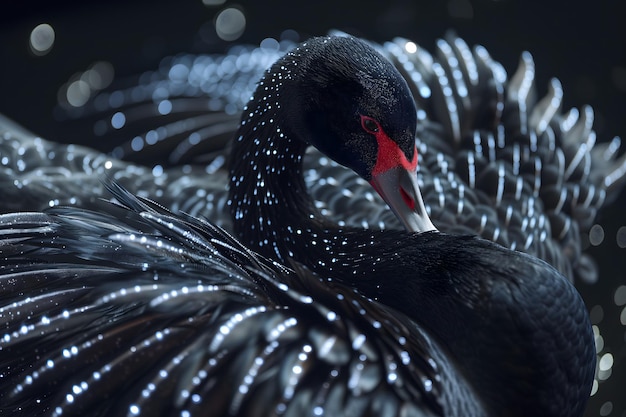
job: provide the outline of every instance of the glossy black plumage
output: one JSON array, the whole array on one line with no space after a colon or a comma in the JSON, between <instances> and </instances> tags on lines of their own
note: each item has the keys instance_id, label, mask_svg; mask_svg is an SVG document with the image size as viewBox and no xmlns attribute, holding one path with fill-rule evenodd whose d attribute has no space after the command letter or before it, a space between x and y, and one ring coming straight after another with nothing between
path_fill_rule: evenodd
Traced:
<instances>
[{"instance_id":1,"label":"glossy black plumage","mask_svg":"<svg viewBox=\"0 0 626 417\"><path fill-rule=\"evenodd\" d=\"M563 90L554 78L546 96L541 98L535 81L535 66L530 53L523 53L518 69L509 78L501 65L480 46L470 49L463 40L451 35L438 41L433 54L404 38L376 46L405 76L418 106L420 121L416 140L419 146L418 178L430 216L441 230L474 234L546 260L568 277L594 281L598 274L592 260L581 250L581 236L590 228L597 212L624 182L624 158L616 159L620 147L618 138L609 143L597 143L593 129L593 110L589 107L562 112ZM159 200L172 209L206 216L231 231L231 221L225 210L227 176L223 169L223 144L236 128L238 115L264 69L295 45L285 41L274 47L249 48L239 45L226 55L182 55L165 59L160 69L143 74L137 86L104 92L72 114L96 125L84 130L86 136L104 135L101 143L123 143L112 152L116 156L165 168L154 171L112 159L95 152L81 151L75 155L72 148L31 139L6 123L0 147L7 160L3 162L4 175L0 175L6 197L1 203L0 210L39 209L53 203L82 204L94 194L106 195L99 182L106 160L115 161L113 170L124 185L133 192ZM339 224L375 228L399 228L399 222L365 181L314 151L304 159L305 181L321 211ZM118 113L125 115L125 125L120 129L111 127L112 116ZM218 156L214 163L207 167L211 180L204 175L205 160ZM171 104L171 112L163 114L158 109L161 103ZM82 182L72 181L70 174L81 174ZM216 112L208 115L199 113L199 108ZM52 161L47 157L51 152L57 156Z\"/></svg>"},{"instance_id":2,"label":"glossy black plumage","mask_svg":"<svg viewBox=\"0 0 626 417\"><path fill-rule=\"evenodd\" d=\"M523 415L536 413L534 406L548 407L550 402L554 403L554 413L580 413L591 376L593 359L593 347L587 317L579 297L567 281L543 263L473 238L461 238L429 234L407 238L406 234L399 232L355 232L354 240L364 247L371 241L380 241L380 235L389 238L379 251L372 251L376 257L383 255L380 262L367 256L361 256L359 252L350 251L345 253L345 258L338 261L339 267L325 268L338 251L330 249L320 251L327 256L312 257L316 262L311 263L306 259L297 259L304 261L319 272L327 271L324 277L337 273L336 281L344 283L350 288L358 288L368 296L384 298L384 302L404 311L416 320L427 322L426 327L446 344L455 345L454 340L450 340L451 335L461 337L464 343L460 343L452 349L456 358L461 357L467 368L461 371L455 367L449 369L446 356L435 358L435 362L443 366L443 389L437 396L443 410L449 414L466 415L487 413L483 405L496 415L503 412L511 413L518 412ZM528 372L524 369L503 370L499 367L490 370L495 372L479 380L484 382L473 382L476 392L468 388L461 388L465 393L459 394L457 390L465 385L459 381L459 374L470 372L470 380L478 375L475 371L482 368L483 363L475 356L473 350L477 348L475 342L491 344L488 335L469 330L484 326L481 321L468 315L462 315L469 325L458 327L446 327L451 319L446 317L444 326L436 320L444 320L443 316L436 315L436 307L442 308L443 304L428 308L413 299L411 295L434 295L429 292L433 287L430 278L445 278L443 290L435 287L435 294L440 290L446 300L453 296L459 298L452 301L454 305L466 299L473 300L472 295L476 296L476 302L468 301L471 312L481 312L477 307L493 307L497 311L507 313L509 308L516 306L508 300L501 305L497 304L508 298L497 291L490 295L492 278L498 276L509 277L514 281L510 288L504 285L503 294L509 294L512 289L514 294L526 301L530 301L529 294L523 291L517 292L523 284L529 284L527 276L537 280L539 285L547 285L548 290L538 290L543 287L530 285L533 296L540 296L534 302L530 317L524 315L514 308L509 317L505 314L496 315L496 319L502 319L506 329L512 325L507 319L513 317L513 323L517 323L517 317L521 319L518 330L524 330L520 334L525 336L525 332L554 335L555 325L563 333L556 337L555 349L544 356L546 344L551 344L552 337L539 338L536 344L531 338L521 337L515 333L512 341L505 338L496 338L492 343L504 343L495 349L488 351L501 363L518 363L517 358L510 356L510 346L523 342L528 346L529 350L521 349L524 358L537 356L536 369ZM352 247L350 233L345 238L335 232L329 232L328 238L319 234L317 229L310 228L301 230L305 239L313 239L322 244L334 245L336 241L348 242L345 246ZM504 381L519 381L510 377L518 372L524 374L532 382L526 385L528 381L523 381L509 389L495 390L502 386ZM270 237L267 244L272 246L283 235L267 226L266 231ZM377 288L380 284L379 273L385 276L400 279L396 284L385 284L386 288ZM562 296L564 310L551 308L555 292ZM449 270L450 266L463 259L470 261L477 269L469 269L470 275L463 275L469 262L460 262L457 269ZM90 249L74 244L79 258L92 256ZM564 371L555 372L555 363L563 360L570 361ZM366 268L360 270L354 267L354 262L366 262L372 274L365 274ZM424 355L417 355L423 360L428 360L428 355L435 356L441 355L442 350L437 348ZM550 381L560 388L561 399L551 391ZM477 288L470 284L476 278L472 272L484 271L484 276L478 276ZM403 291L408 281L418 287L410 292ZM457 320L455 315L459 310L443 309L442 313L452 313L452 320ZM428 282L429 287L425 291L419 286L420 278ZM357 279L353 279L340 268L347 268L349 272L356 271ZM563 382L576 380L580 381L563 390ZM440 409L426 401L426 408L437 413ZM563 359L558 354L566 349L572 354ZM526 404L526 399L533 394L538 401ZM416 277L414 271L434 269ZM68 234L75 239L79 232L70 229ZM420 406L419 395L414 395L411 400ZM558 345L561 341L572 342L567 348ZM290 191L305 192L304 185L300 183L301 187ZM386 253L389 243L394 243L398 245ZM12 219L9 218L10 234L14 233ZM428 244L433 236L437 236L430 250ZM247 222L244 213L236 220ZM99 216L87 216L90 221L96 220ZM138 245L140 249L151 241L149 240ZM534 384L547 383L547 387L539 387ZM460 242L458 249L449 243ZM95 230L87 225L83 225L90 232ZM467 285L467 292L463 292L463 286L458 283ZM409 298L397 303L400 296ZM125 197L126 203L132 205L130 198ZM133 265L130 261L130 268L136 268L139 264ZM120 225L121 229L126 229L129 225ZM445 255L441 254L452 249L456 249ZM495 293L494 301L490 304L490 299ZM128 238L128 242L135 244L132 238ZM246 257L242 262L251 263ZM395 276L391 274L398 271L402 272ZM252 243L264 243L263 239ZM307 209L312 206L312 202L306 205ZM374 323L370 322L371 327L377 328ZM522 405L532 407L525 410ZM466 411L464 407L475 407ZM234 203L242 200L233 198ZM453 283L458 284L453 287L448 286ZM497 260L507 259L506 263ZM420 314L412 315L417 310ZM423 260L418 256L424 254ZM276 253L273 249L269 254ZM268 219L258 219L262 222ZM297 234L297 229L291 232ZM419 342L414 347L421 346ZM552 359L552 354L558 355ZM419 308L413 310L414 305Z\"/></svg>"},{"instance_id":3,"label":"glossy black plumage","mask_svg":"<svg viewBox=\"0 0 626 417\"><path fill-rule=\"evenodd\" d=\"M463 379L450 381L451 365L430 336L405 317L357 293L352 287L321 280L296 264L297 273L254 254L223 231L202 220L176 215L146 200L138 200L117 186L114 191L120 206L101 202L98 213L75 208L52 208L43 213L19 213L0 216L1 245L3 261L0 273L2 336L0 340L1 385L1 411L17 415L270 415L367 415L440 415L443 385L451 383L463 392ZM459 398L454 407L475 407Z\"/></svg>"},{"instance_id":4,"label":"glossy black plumage","mask_svg":"<svg viewBox=\"0 0 626 417\"><path fill-rule=\"evenodd\" d=\"M235 230L244 241L265 255L284 262L291 259L301 262L323 277L327 275L405 313L437 335L460 362L460 372L468 376L488 411L497 415L576 415L582 413L593 377L594 358L591 328L584 305L572 285L545 263L480 239L429 232L372 231L336 226L323 217L307 194L302 174L302 161L307 144L317 146L320 140L327 156L341 161L358 172L365 166L371 168L359 175L369 180L376 162L376 143L371 144L355 122L361 114L373 114L401 150L406 140L405 132L415 128L415 120L405 114L416 111L402 106L388 107L383 104L394 100L401 101L407 84L389 63L383 72L378 66L386 62L373 50L353 38L318 38L308 41L273 65L261 81L246 111L232 150L230 200ZM376 80L362 83L375 90L381 86L389 88L377 94L378 101L369 100L370 91L357 94L348 105L323 93L337 66L340 79L349 73L350 82L360 83L358 73L376 74ZM307 113L332 115L329 122L306 123ZM303 109L300 118L285 117L283 106ZM509 371L508 365L527 363L526 369ZM323 97L306 100L308 90L315 90ZM540 364L539 358L549 351L555 355ZM376 103L374 111L361 102ZM336 146L327 146L329 137L336 142ZM488 372L490 358L497 358ZM373 154L365 151L366 146L374 148ZM301 106L294 106L294 101L304 100ZM319 65L318 60L327 60L327 65ZM498 322L493 328L484 323ZM553 335L542 341L540 335Z\"/></svg>"},{"instance_id":5,"label":"glossy black plumage","mask_svg":"<svg viewBox=\"0 0 626 417\"><path fill-rule=\"evenodd\" d=\"M352 277L335 270L322 281L296 264L297 274L259 257L207 222L184 216L175 216L150 202L137 200L119 188L115 193L123 207L101 204L98 213L74 208L51 208L45 213L8 214L1 217L3 265L1 269L3 333L1 344L3 410L18 415L54 414L58 406L64 415L168 415L185 409L191 415L255 415L284 405L286 414L315 415L322 409L330 415L358 415L369 410L384 415L463 415L485 415L475 394L438 340L453 344L453 352L479 347L463 339L518 345L519 337L534 338L540 347L553 342L549 351L537 350L538 369L549 367L562 342L585 341L577 332L587 321L586 313L578 308L580 299L567 280L534 258L518 255L482 240L434 234L398 239L395 247L381 247L381 262L372 269L388 276L382 284L369 275ZM496 321L507 322L510 303L490 287L510 285L532 293L536 303L528 312L537 328L495 333L476 319L495 314ZM584 362L593 361L593 345L586 344L584 357L570 356L574 363L560 363L569 375L551 374L559 387L566 387L578 372L593 372ZM464 275L482 271L492 277L483 288L466 287ZM581 401L563 404L550 397L558 413L582 406L585 397L575 390L569 394ZM546 380L542 373L520 399L525 406ZM445 299L456 298L459 291L467 303L465 309L450 309ZM390 305L427 324L426 330L384 305ZM491 401L503 398L504 387L488 395ZM489 360L498 366L497 351L489 351ZM574 310L555 312L552 308L565 304ZM477 268L468 272L466 258L472 258ZM509 361L513 372L528 372ZM417 242L424 256L414 258ZM445 253L452 255L456 264L440 257ZM545 334L555 327L559 329L553 338ZM472 354L463 357L471 367ZM504 267L505 276L493 276ZM376 296L383 305L365 297ZM491 256L480 257L481 249ZM527 276L531 267L538 273Z\"/></svg>"}]
</instances>

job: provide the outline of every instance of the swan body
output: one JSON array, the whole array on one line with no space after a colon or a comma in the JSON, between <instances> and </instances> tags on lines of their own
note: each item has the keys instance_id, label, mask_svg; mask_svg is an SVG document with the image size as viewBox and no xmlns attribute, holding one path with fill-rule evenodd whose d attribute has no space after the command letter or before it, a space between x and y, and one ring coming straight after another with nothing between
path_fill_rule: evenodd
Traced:
<instances>
[{"instance_id":1,"label":"swan body","mask_svg":"<svg viewBox=\"0 0 626 417\"><path fill-rule=\"evenodd\" d=\"M367 297L366 293L385 294L385 301L402 310L405 301L433 284L414 279L408 292L403 271L389 271L390 280L380 285L359 277L352 283L320 278L299 264L291 270L250 251L225 232L203 220L184 215L175 215L148 200L137 199L117 186L110 187L118 204L100 202L98 212L72 207L51 207L44 213L20 213L0 215L3 263L0 269L3 335L0 341L0 362L3 369L1 410L17 415L257 415L275 414L330 415L493 415L474 387L449 354L439 335L409 319L413 314L437 320L449 291L468 291L465 310L477 319L491 308L506 308L507 285L521 286L545 301L544 308L528 312L532 316L550 316L556 299L567 298L572 309L581 301L569 282L538 259L520 254L508 264L506 282L488 282L503 289L452 287L458 283L441 281L429 303L406 315L387 304ZM481 332L486 343L503 335L490 333L483 323L475 322L471 329L459 325L468 318L460 316L456 343L462 345L464 337L477 337L470 330ZM577 323L586 321L586 314L579 309L560 322L553 343L568 341L560 332L577 331ZM506 257L513 253L487 242L468 237L453 250L473 256L467 244L501 252ZM548 397L558 416L582 407L586 399L582 395L572 403L563 403ZM536 267L538 287L530 289L514 272ZM516 345L521 337L534 336L538 345L546 344L546 335L527 329L529 334L512 334L507 344ZM593 371L582 363L563 363L569 378L579 378L576 373ZM553 350L537 352L542 368L555 360L558 344ZM434 270L442 267L430 258L440 252L438 236L430 253L423 253ZM538 386L554 382L565 389L568 383L555 373L556 382L537 377ZM518 392L524 409L532 405L530 393ZM500 257L477 267L491 273ZM385 250L412 250L412 242L398 241L398 247ZM528 373L530 368L510 364L512 372ZM545 392L530 384L521 388L546 396ZM450 276L462 281L462 271L449 269ZM491 397L496 402L503 398L501 386ZM586 345L588 356L593 359L593 347ZM489 292L497 295L491 302L485 298Z\"/></svg>"},{"instance_id":2,"label":"swan body","mask_svg":"<svg viewBox=\"0 0 626 417\"><path fill-rule=\"evenodd\" d=\"M1 373L0 412L26 416L45 415L164 415L368 415L442 415L442 406L438 397L442 376L452 373L453 366L437 347L438 343L408 319L338 283L323 282L303 267L292 270L256 255L220 229L203 220L184 215L177 216L149 201L137 199L119 187L111 186L119 204L100 203L99 211L54 207L43 213L14 213L0 216L3 261L0 271L2 338L0 342ZM455 399L454 406L478 412L469 395ZM464 392L469 388L462 381L444 377ZM434 356L423 356L432 349Z\"/></svg>"},{"instance_id":3,"label":"swan body","mask_svg":"<svg viewBox=\"0 0 626 417\"><path fill-rule=\"evenodd\" d=\"M597 212L620 189L626 171L623 157L617 158L620 146L618 137L607 143L597 143L593 127L593 110L589 107L561 112L564 92L557 79L552 80L546 97L539 97L535 83L535 66L530 53L522 53L519 67L511 77L480 45L471 50L462 39L451 35L438 41L434 55L408 40L400 39L374 46L397 67L407 81L415 99L420 120L416 139L420 158L417 175L426 208L436 227L447 232L476 234L510 248L532 254L551 264L568 277L592 281L598 278L595 264L581 249L581 236L590 228ZM228 176L223 167L227 150L219 150L237 128L240 113L264 70L295 45L286 41L257 48L238 47L223 56L197 56L183 55L164 60L160 70L144 74L136 87L104 92L86 105L69 113L95 123L95 131L119 145L112 150L113 157L79 147L50 143L1 118L3 166L0 181L6 197L0 204L0 211L37 210L52 204L88 204L94 195L107 195L99 180L108 171L133 193L156 199L172 209L206 217L232 231L232 223L226 209ZM339 224L371 228L402 228L401 224L367 182L310 147L304 161L305 182L321 212ZM112 126L113 115L123 114L127 123L121 128ZM172 104L171 112L164 115L158 111L160 103ZM138 160L149 167L118 160Z\"/></svg>"},{"instance_id":4,"label":"swan body","mask_svg":"<svg viewBox=\"0 0 626 417\"><path fill-rule=\"evenodd\" d=\"M417 150L413 137L417 122L408 87L400 73L372 48L349 36L310 39L275 63L261 80L246 109L231 152L229 202L236 232L244 242L268 257L284 262L294 259L321 275L359 289L364 295L398 309L428 327L463 365L459 366L471 379L488 412L496 415L581 414L583 406L563 407L554 404L574 404L589 391L593 373L593 345L586 309L574 288L550 266L525 255L473 237L439 233L428 219L415 176ZM306 192L302 164L308 144L322 150L324 154L355 171L364 180L370 182L410 232L386 230L376 231L339 226L324 218ZM535 340L529 335L554 334L559 322L575 320L566 326L577 346L561 346L564 353L533 370L511 371L503 364L529 362L520 358L533 358L554 342ZM568 398L556 399L559 383L537 389L538 396L525 388L553 378L580 382ZM486 371L487 356L500 357L493 369ZM555 309L548 314L552 323L544 323L546 306ZM577 359L568 366L564 361L575 351ZM495 330L502 333L497 341L488 334ZM512 382L509 396L500 387ZM483 323L497 321L499 325L491 329ZM561 374L562 369L576 369L572 375ZM568 299L562 306L558 294Z\"/></svg>"},{"instance_id":5,"label":"swan body","mask_svg":"<svg viewBox=\"0 0 626 417\"><path fill-rule=\"evenodd\" d=\"M110 206L91 198L87 203L97 211L53 205L43 213L16 213L0 216L2 261L0 272L4 334L1 347L3 408L14 413L62 415L124 412L128 414L239 415L279 414L336 415L582 415L595 369L593 336L584 304L570 282L546 262L476 237L437 232L429 221L415 172L419 152L413 137L418 121L409 85L382 55L355 38L332 37L311 39L273 65L258 86L231 152L229 199L234 229L251 250L211 223L185 214L174 214L147 200L134 197L117 185L108 185L118 203ZM306 192L302 164L309 143L350 168L376 188L410 232L395 230L372 231L341 226L324 218ZM277 113L260 101L267 96L264 83L296 65L302 67L275 92L287 109ZM87 167L121 176L138 172L129 164L104 158ZM282 201L275 190L250 200L256 189L282 184ZM31 138L36 154L49 145ZM267 169L267 177L258 177L261 162ZM21 178L12 185L30 186ZM5 144L16 143L4 133ZM329 111L342 105L342 114ZM266 211L277 203L282 210ZM71 153L90 152L74 147Z\"/></svg>"}]
</instances>

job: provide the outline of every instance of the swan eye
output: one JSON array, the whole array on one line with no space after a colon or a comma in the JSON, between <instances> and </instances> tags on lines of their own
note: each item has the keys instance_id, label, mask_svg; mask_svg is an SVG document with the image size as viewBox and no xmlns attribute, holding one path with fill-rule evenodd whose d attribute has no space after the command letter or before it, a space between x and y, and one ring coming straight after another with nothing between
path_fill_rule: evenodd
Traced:
<instances>
[{"instance_id":1,"label":"swan eye","mask_svg":"<svg viewBox=\"0 0 626 417\"><path fill-rule=\"evenodd\" d=\"M381 130L379 123L374 119L366 116L361 116L361 125L362 127L366 132L375 134Z\"/></svg>"}]
</instances>

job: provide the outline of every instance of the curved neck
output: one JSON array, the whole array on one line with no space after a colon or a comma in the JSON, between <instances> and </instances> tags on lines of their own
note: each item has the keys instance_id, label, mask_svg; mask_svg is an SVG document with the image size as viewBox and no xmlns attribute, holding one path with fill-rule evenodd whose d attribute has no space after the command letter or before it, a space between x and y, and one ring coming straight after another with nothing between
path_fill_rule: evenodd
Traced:
<instances>
[{"instance_id":1,"label":"curved neck","mask_svg":"<svg viewBox=\"0 0 626 417\"><path fill-rule=\"evenodd\" d=\"M292 248L302 248L302 242L297 243L298 237L304 236L329 225L315 208L314 203L307 191L302 173L302 160L308 145L283 129L278 117L278 87L273 91L274 106L268 109L267 94L262 94L264 81L262 80L251 103L257 103L256 108L247 108L231 152L230 170L229 205L234 222L234 229L239 238L263 255L281 262L287 262L288 258L293 257Z\"/></svg>"}]
</instances>

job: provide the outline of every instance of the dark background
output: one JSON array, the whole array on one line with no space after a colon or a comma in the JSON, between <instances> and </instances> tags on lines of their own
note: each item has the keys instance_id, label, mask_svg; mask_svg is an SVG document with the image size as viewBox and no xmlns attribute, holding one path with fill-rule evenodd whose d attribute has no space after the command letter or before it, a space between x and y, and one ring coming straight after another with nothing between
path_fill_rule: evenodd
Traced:
<instances>
[{"instance_id":1,"label":"dark background","mask_svg":"<svg viewBox=\"0 0 626 417\"><path fill-rule=\"evenodd\" d=\"M539 93L545 93L548 80L556 75L565 89L564 109L590 103L596 112L595 128L600 142L616 136L626 137L626 18L619 1L546 1L539 3L517 0L445 0L419 1L397 0L355 2L318 0L305 2L248 0L228 1L220 6L204 6L201 0L109 1L28 1L8 0L0 16L0 112L48 139L89 144L89 138L67 137L53 116L59 87L75 73L87 69L92 62L104 60L112 63L118 77L155 68L162 57L180 52L213 52L226 50L229 44L215 37L213 26L215 15L225 7L240 7L247 19L246 30L236 42L257 43L265 37L278 37L284 29L294 29L304 37L323 34L332 27L377 41L389 40L396 36L407 37L432 51L437 38L452 28L471 45L482 44L512 75L522 50L530 50L535 60ZM620 312L626 324L626 313L614 301L615 288L626 283L626 250L618 247L616 237L618 228L625 225L626 192L622 192L611 207L601 212L598 222L605 230L605 239L600 245L588 248L600 266L600 282L593 285L578 283L604 341L603 353L610 352L614 359L612 374L591 399L587 416L626 416L626 327L620 323ZM27 47L30 33L39 23L48 23L55 29L56 40L51 52L44 56L34 56Z\"/></svg>"}]
</instances>

